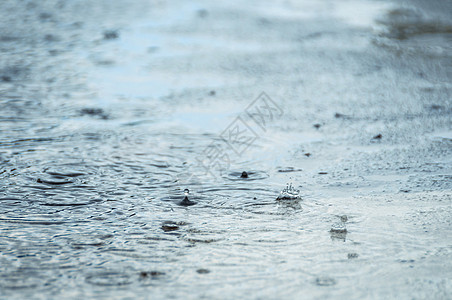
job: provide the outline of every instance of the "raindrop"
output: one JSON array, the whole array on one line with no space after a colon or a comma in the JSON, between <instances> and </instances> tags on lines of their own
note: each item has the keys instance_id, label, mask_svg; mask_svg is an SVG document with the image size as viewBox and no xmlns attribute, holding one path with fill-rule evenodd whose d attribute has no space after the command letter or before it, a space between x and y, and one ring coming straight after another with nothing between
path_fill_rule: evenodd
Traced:
<instances>
[{"instance_id":1,"label":"raindrop","mask_svg":"<svg viewBox=\"0 0 452 300\"><path fill-rule=\"evenodd\" d=\"M292 186L292 183L287 183L285 188L282 190L277 198L277 200L297 200L301 199L300 195L300 191L296 189Z\"/></svg>"},{"instance_id":2,"label":"raindrop","mask_svg":"<svg viewBox=\"0 0 452 300\"><path fill-rule=\"evenodd\" d=\"M347 223L348 218L346 215L342 215L341 217L340 215L340 222L337 223L333 225L330 231L332 233L337 233L346 234L347 232L346 225L346 221Z\"/></svg>"},{"instance_id":3,"label":"raindrop","mask_svg":"<svg viewBox=\"0 0 452 300\"><path fill-rule=\"evenodd\" d=\"M328 277L319 277L315 279L315 284L319 286L332 286L336 284L336 280L334 278Z\"/></svg>"}]
</instances>

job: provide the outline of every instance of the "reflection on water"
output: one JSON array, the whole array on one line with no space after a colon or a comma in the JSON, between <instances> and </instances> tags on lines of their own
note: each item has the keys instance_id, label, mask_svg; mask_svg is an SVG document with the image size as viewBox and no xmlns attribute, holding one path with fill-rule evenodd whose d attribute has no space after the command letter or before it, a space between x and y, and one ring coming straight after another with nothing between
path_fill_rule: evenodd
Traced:
<instances>
[{"instance_id":1,"label":"reflection on water","mask_svg":"<svg viewBox=\"0 0 452 300\"><path fill-rule=\"evenodd\" d=\"M451 138L451 22L419 0L401 7L396 3L368 1L260 1L217 3L202 1L58 1L20 2L8 0L0 2L0 279L0 297L11 299L46 298L171 298L339 298L394 297L409 298L445 298L452 293L451 273ZM239 116L252 125L244 110L264 90L285 114L264 127L255 126L256 142L230 160L230 168L213 177L195 160Z\"/></svg>"}]
</instances>

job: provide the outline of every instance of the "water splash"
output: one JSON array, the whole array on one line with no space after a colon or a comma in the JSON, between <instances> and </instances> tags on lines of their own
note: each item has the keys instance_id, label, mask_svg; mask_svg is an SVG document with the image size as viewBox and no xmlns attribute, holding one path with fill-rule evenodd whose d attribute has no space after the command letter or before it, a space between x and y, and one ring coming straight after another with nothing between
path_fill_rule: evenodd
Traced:
<instances>
[{"instance_id":1,"label":"water splash","mask_svg":"<svg viewBox=\"0 0 452 300\"><path fill-rule=\"evenodd\" d=\"M280 193L276 200L301 200L300 191L294 188L292 184L293 183L288 183L286 186Z\"/></svg>"},{"instance_id":2,"label":"water splash","mask_svg":"<svg viewBox=\"0 0 452 300\"><path fill-rule=\"evenodd\" d=\"M189 189L185 188L187 189L184 189L184 198L179 204L179 205L184 206L191 206L196 204L196 202L189 200L188 196L189 194Z\"/></svg>"},{"instance_id":3,"label":"water splash","mask_svg":"<svg viewBox=\"0 0 452 300\"><path fill-rule=\"evenodd\" d=\"M347 232L346 225L346 221L347 223L348 218L346 215L342 215L341 217L340 215L340 222L333 224L333 225L330 231L331 233L335 233L346 234Z\"/></svg>"}]
</instances>

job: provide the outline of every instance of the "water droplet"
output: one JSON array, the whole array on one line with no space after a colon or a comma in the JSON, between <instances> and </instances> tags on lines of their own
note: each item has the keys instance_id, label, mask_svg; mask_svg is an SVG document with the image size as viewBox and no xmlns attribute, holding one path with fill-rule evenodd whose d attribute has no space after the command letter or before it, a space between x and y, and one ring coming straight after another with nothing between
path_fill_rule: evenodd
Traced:
<instances>
[{"instance_id":1,"label":"water droplet","mask_svg":"<svg viewBox=\"0 0 452 300\"><path fill-rule=\"evenodd\" d=\"M316 278L315 284L319 286L332 286L336 284L336 280L334 278L328 277L318 277L320 278Z\"/></svg>"},{"instance_id":2,"label":"water droplet","mask_svg":"<svg viewBox=\"0 0 452 300\"><path fill-rule=\"evenodd\" d=\"M300 191L296 189L292 186L292 183L287 183L285 188L281 191L279 197L278 195L277 200L297 200L301 199L300 195Z\"/></svg>"},{"instance_id":3,"label":"water droplet","mask_svg":"<svg viewBox=\"0 0 452 300\"><path fill-rule=\"evenodd\" d=\"M348 219L346 215L342 215L341 217L340 215L340 222L333 224L332 228L331 228L330 232L335 233L341 233L346 234L347 232L346 226L346 222Z\"/></svg>"}]
</instances>

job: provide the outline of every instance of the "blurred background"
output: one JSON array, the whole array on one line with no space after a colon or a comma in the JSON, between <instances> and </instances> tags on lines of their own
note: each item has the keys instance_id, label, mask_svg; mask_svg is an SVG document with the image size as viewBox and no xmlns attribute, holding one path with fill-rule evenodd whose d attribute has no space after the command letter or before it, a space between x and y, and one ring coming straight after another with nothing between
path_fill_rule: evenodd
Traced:
<instances>
[{"instance_id":1,"label":"blurred background","mask_svg":"<svg viewBox=\"0 0 452 300\"><path fill-rule=\"evenodd\" d=\"M445 298L452 293L452 233L451 228L452 170L452 1L378 1L374 0L170 1L1 0L0 13L0 299L99 298L336 298ZM239 116L255 139L239 154L223 138ZM265 127L259 126L246 112L263 91L277 107L278 115L269 115ZM284 202L275 200L287 184L293 184L296 201ZM218 169L218 155L228 158ZM213 144L218 146L216 156L208 149ZM207 172L200 159L212 168ZM183 201L187 194L191 205Z\"/></svg>"}]
</instances>

